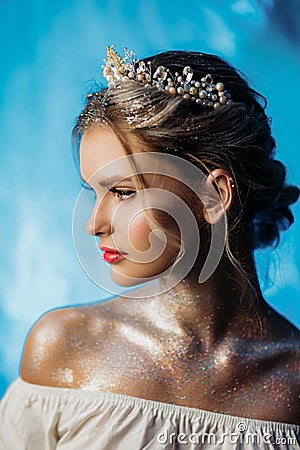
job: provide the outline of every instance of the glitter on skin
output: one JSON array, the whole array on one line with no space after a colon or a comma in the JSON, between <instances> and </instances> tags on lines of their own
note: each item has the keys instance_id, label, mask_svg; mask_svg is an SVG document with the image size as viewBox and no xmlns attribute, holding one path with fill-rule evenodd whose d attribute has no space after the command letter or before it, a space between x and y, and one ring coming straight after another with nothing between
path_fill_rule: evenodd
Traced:
<instances>
[{"instance_id":1,"label":"glitter on skin","mask_svg":"<svg viewBox=\"0 0 300 450\"><path fill-rule=\"evenodd\" d=\"M258 278L253 280L260 298L254 304L250 291L244 291L231 264L224 258L212 276L203 285L198 283L199 267L195 267L185 280L168 292L156 297L140 299L117 298L103 303L49 312L47 320L52 324L41 333L42 339L36 339L34 346L37 365L30 360L28 366L37 368L31 379L34 383L40 373L45 385L63 385L63 378L54 382L51 376L58 373L64 374L66 369L73 370L73 383L65 387L112 392L244 417L282 422L299 423L299 394L300 338L299 331L273 310L265 301L260 292ZM249 270L254 271L254 262L247 249L241 246L239 252ZM21 377L26 380L26 366Z\"/></svg>"}]
</instances>

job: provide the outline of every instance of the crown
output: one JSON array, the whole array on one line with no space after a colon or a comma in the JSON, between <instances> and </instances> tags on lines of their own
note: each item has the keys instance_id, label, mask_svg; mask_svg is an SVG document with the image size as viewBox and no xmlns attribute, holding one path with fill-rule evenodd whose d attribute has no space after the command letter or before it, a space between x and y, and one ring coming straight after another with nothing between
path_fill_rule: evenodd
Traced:
<instances>
[{"instance_id":1,"label":"crown","mask_svg":"<svg viewBox=\"0 0 300 450\"><path fill-rule=\"evenodd\" d=\"M122 58L115 50L114 45L107 47L107 56L102 67L104 76L108 82L110 88L120 83L130 81L135 81L147 87L151 86L163 91L171 95L177 95L204 107L217 109L232 102L230 93L226 91L223 82L218 82L214 83L213 76L209 73L204 75L200 81L193 80L193 70L189 65L183 68L182 73L176 72L173 74L169 69L164 66L159 66L153 72L151 61L146 62L135 57L135 52L124 48L124 57Z\"/></svg>"}]
</instances>

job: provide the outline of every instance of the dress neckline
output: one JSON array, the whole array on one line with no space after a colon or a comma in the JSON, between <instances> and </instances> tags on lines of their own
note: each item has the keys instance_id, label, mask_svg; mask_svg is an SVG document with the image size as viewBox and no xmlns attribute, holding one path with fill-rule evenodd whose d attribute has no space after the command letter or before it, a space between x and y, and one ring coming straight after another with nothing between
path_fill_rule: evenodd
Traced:
<instances>
[{"instance_id":1,"label":"dress neckline","mask_svg":"<svg viewBox=\"0 0 300 450\"><path fill-rule=\"evenodd\" d=\"M99 400L107 400L123 406L128 405L140 407L147 410L154 410L163 412L168 414L185 415L197 420L210 420L214 423L233 426L234 428L238 427L245 426L247 430L254 430L258 428L271 429L275 431L292 430L300 434L300 425L290 423L243 417L196 408L153 400L143 398L124 394L107 391L102 391L84 390L72 388L66 388L35 384L24 381L20 376L15 382L33 393L50 394L55 396L74 397L80 398L84 401L99 402Z\"/></svg>"}]
</instances>

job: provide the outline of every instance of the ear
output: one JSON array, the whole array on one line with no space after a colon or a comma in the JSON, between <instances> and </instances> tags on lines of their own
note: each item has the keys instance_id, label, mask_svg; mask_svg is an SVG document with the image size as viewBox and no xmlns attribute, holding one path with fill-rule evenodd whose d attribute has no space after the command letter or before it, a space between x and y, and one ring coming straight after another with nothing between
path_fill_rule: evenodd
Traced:
<instances>
[{"instance_id":1,"label":"ear","mask_svg":"<svg viewBox=\"0 0 300 450\"><path fill-rule=\"evenodd\" d=\"M219 168L212 171L208 176L206 182L215 185L213 186L217 191L220 201L216 202L211 206L207 205L203 207L203 213L205 220L209 223L213 224L218 222L226 213L232 205L234 198L235 191L235 186L233 178L229 172L221 168ZM215 186L216 184L219 188L219 192Z\"/></svg>"}]
</instances>

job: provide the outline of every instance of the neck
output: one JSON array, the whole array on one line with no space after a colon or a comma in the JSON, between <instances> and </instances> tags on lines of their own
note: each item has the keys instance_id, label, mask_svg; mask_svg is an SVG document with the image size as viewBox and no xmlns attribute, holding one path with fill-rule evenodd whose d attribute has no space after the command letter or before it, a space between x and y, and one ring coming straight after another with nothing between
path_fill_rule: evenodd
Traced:
<instances>
[{"instance_id":1,"label":"neck","mask_svg":"<svg viewBox=\"0 0 300 450\"><path fill-rule=\"evenodd\" d=\"M243 257L244 267L251 278L252 287L245 283L241 276L227 259L222 259L214 274L203 284L198 283L199 271L194 270L190 275L172 289L154 298L155 307L158 315L167 319L177 333L191 336L201 341L205 348L211 348L221 342L225 337L245 339L262 338L266 332L265 322L266 316L266 304L260 289L252 254L248 252Z\"/></svg>"}]
</instances>

